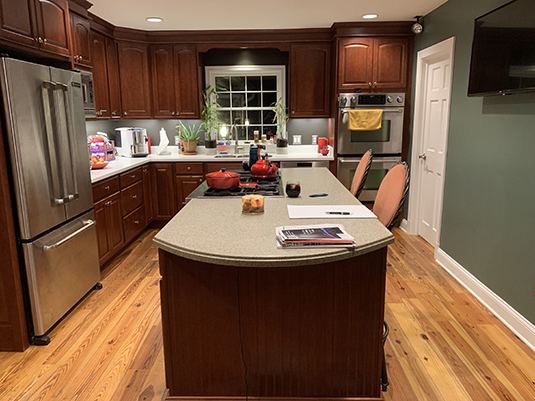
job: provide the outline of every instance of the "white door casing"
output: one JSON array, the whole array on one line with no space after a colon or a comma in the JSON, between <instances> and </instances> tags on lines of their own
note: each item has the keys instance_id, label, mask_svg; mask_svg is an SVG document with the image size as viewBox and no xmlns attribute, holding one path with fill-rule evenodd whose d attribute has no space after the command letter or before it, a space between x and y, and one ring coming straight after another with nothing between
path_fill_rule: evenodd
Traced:
<instances>
[{"instance_id":1,"label":"white door casing","mask_svg":"<svg viewBox=\"0 0 535 401\"><path fill-rule=\"evenodd\" d=\"M447 140L449 124L453 58L453 53L455 38L453 37L444 41L418 52L415 98L413 141L411 164L411 193L409 199L409 212L407 221L404 227L408 233L420 235L436 249L439 245L440 229L441 224Z\"/></svg>"}]
</instances>

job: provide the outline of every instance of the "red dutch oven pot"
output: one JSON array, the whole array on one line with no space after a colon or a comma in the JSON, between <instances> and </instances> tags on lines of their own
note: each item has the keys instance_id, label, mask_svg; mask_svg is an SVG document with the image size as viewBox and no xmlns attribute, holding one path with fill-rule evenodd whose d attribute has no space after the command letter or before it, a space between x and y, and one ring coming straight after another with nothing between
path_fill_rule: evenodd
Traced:
<instances>
[{"instance_id":1,"label":"red dutch oven pot","mask_svg":"<svg viewBox=\"0 0 535 401\"><path fill-rule=\"evenodd\" d=\"M240 182L240 174L235 172L228 172L224 170L226 169L221 169L220 171L207 174L206 177L207 185L211 188L218 190L223 190L235 188L239 186Z\"/></svg>"},{"instance_id":2,"label":"red dutch oven pot","mask_svg":"<svg viewBox=\"0 0 535 401\"><path fill-rule=\"evenodd\" d=\"M251 168L251 176L254 178L273 178L277 176L277 166L265 159L261 159L256 162Z\"/></svg>"}]
</instances>

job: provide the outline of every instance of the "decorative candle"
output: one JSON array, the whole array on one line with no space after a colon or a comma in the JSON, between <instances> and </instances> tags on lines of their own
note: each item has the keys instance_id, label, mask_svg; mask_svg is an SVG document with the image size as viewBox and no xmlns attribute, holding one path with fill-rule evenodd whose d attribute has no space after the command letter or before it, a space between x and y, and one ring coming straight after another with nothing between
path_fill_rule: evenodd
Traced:
<instances>
[{"instance_id":1,"label":"decorative candle","mask_svg":"<svg viewBox=\"0 0 535 401\"><path fill-rule=\"evenodd\" d=\"M264 213L264 197L261 195L256 195L250 194L252 195L244 195L242 198L242 214L260 214Z\"/></svg>"}]
</instances>

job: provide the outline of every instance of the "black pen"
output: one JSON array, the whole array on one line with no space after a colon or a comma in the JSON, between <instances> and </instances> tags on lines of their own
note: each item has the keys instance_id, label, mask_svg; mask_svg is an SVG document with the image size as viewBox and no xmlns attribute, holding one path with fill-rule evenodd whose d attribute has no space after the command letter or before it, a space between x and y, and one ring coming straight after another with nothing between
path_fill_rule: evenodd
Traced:
<instances>
[{"instance_id":1,"label":"black pen","mask_svg":"<svg viewBox=\"0 0 535 401\"><path fill-rule=\"evenodd\" d=\"M349 215L352 213L350 212L334 211L329 211L325 212L326 214L335 215Z\"/></svg>"}]
</instances>

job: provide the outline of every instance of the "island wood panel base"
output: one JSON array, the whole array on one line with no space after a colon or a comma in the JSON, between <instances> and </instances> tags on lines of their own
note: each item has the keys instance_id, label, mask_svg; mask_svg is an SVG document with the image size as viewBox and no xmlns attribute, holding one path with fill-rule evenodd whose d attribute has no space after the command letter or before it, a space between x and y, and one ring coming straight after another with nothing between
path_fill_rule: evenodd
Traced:
<instances>
[{"instance_id":1,"label":"island wood panel base","mask_svg":"<svg viewBox=\"0 0 535 401\"><path fill-rule=\"evenodd\" d=\"M278 268L255 268L215 265L187 259L159 250L163 336L167 385L170 391L167 400L242 400L246 398L298 400L330 399L381 400L380 388L386 259L386 248L349 259L326 264ZM245 368L241 352L243 344L243 359L247 365L247 389L245 381Z\"/></svg>"}]
</instances>

